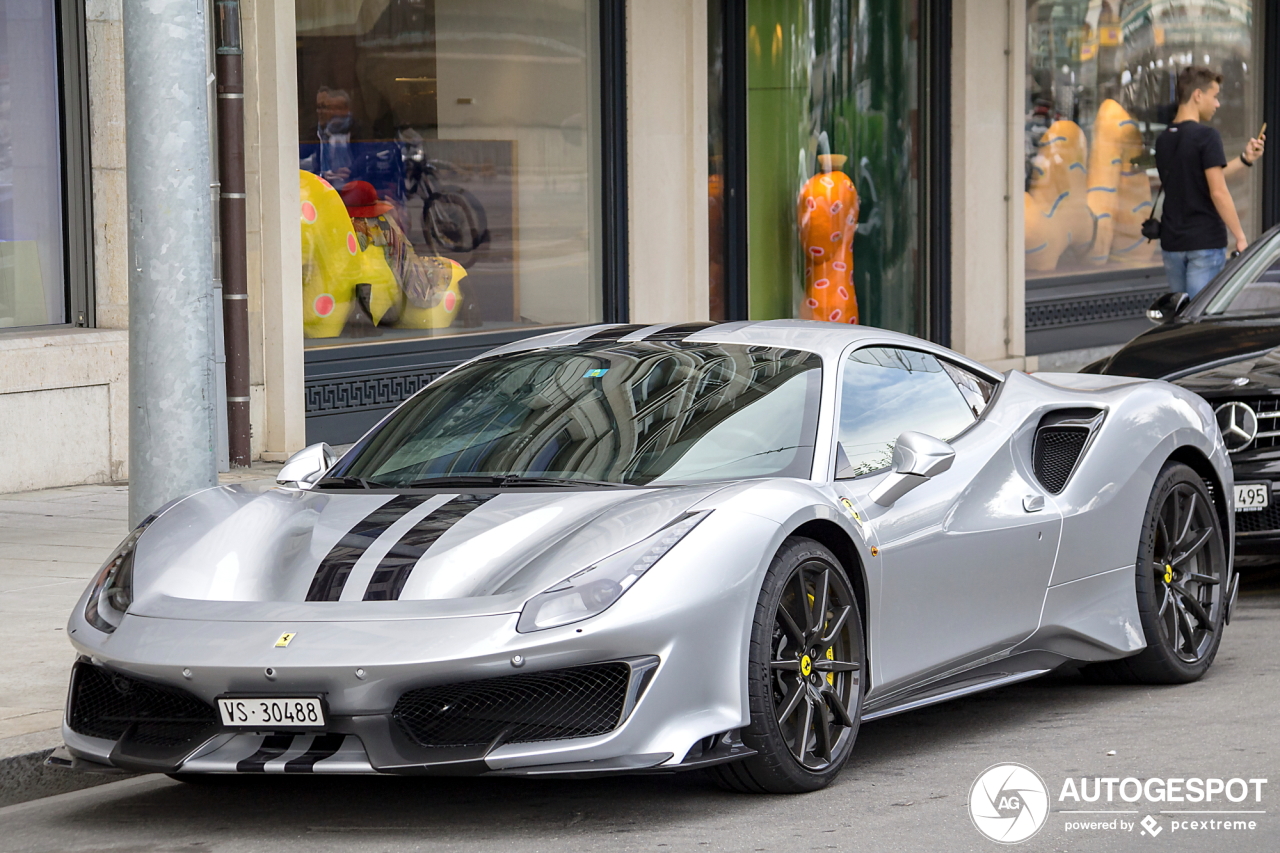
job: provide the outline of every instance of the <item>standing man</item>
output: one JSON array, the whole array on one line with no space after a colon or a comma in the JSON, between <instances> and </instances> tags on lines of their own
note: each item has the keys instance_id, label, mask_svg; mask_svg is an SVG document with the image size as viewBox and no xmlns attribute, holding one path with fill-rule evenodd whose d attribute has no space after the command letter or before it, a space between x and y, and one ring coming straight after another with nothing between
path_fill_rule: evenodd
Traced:
<instances>
[{"instance_id":1,"label":"standing man","mask_svg":"<svg viewBox=\"0 0 1280 853\"><path fill-rule=\"evenodd\" d=\"M1156 140L1155 157L1165 196L1161 226L1161 249L1170 287L1194 297L1214 278L1226 262L1224 247L1229 245L1242 252L1248 244L1226 181L1252 166L1264 151L1265 134L1250 139L1242 155L1227 162L1220 133L1207 124L1218 109L1222 76L1203 66L1189 66L1180 72L1177 81L1178 110L1173 123Z\"/></svg>"}]
</instances>

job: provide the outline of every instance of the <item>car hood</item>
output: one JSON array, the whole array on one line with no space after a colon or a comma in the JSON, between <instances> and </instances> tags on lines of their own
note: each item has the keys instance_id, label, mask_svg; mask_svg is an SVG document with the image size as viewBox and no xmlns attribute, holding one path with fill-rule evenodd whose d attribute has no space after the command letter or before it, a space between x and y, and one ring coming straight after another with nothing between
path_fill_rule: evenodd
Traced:
<instances>
[{"instance_id":1,"label":"car hood","mask_svg":"<svg viewBox=\"0 0 1280 853\"><path fill-rule=\"evenodd\" d=\"M175 618L240 620L433 618L517 612L532 595L645 538L726 485L720 484L653 489L507 490L402 493L220 487L194 494L165 511L139 538L134 561L134 601L129 615Z\"/></svg>"},{"instance_id":2,"label":"car hood","mask_svg":"<svg viewBox=\"0 0 1280 853\"><path fill-rule=\"evenodd\" d=\"M1100 372L1107 374L1175 380L1191 388L1182 378L1242 362L1274 360L1280 345L1280 318L1237 320L1203 320L1195 322L1166 324L1147 331L1132 340L1105 362ZM1230 377L1241 375L1233 369Z\"/></svg>"}]
</instances>

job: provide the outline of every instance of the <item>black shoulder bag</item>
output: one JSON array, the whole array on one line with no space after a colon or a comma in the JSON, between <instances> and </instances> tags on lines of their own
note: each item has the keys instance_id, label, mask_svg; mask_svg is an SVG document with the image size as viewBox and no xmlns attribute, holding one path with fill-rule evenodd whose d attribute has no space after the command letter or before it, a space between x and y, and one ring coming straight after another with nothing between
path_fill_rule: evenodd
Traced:
<instances>
[{"instance_id":1,"label":"black shoulder bag","mask_svg":"<svg viewBox=\"0 0 1280 853\"><path fill-rule=\"evenodd\" d=\"M1142 222L1141 227L1141 234L1149 241L1159 240L1161 233L1161 221L1154 215L1159 202L1163 189L1163 184L1158 191L1152 207L1152 215Z\"/></svg>"},{"instance_id":2,"label":"black shoulder bag","mask_svg":"<svg viewBox=\"0 0 1280 853\"><path fill-rule=\"evenodd\" d=\"M1141 226L1141 235L1149 241L1153 241L1159 239L1161 235L1161 222L1155 215L1163 189L1163 180L1162 184L1153 203L1151 216L1144 220ZM1179 136L1178 141L1175 147L1174 158L1176 159L1181 143L1181 136Z\"/></svg>"}]
</instances>

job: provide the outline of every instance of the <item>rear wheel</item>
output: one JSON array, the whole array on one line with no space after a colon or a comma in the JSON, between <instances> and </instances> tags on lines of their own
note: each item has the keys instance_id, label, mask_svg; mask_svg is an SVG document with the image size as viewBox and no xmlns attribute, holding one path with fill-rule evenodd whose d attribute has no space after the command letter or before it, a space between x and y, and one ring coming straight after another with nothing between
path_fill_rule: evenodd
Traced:
<instances>
[{"instance_id":1,"label":"rear wheel","mask_svg":"<svg viewBox=\"0 0 1280 853\"><path fill-rule=\"evenodd\" d=\"M1132 657L1085 667L1085 673L1104 680L1131 683L1186 683L1200 679L1209 668L1219 648L1224 621L1227 583L1226 545L1217 513L1204 482L1191 468L1179 463L1167 463L1154 485L1143 523L1135 572L1137 602L1147 648Z\"/></svg>"},{"instance_id":2,"label":"rear wheel","mask_svg":"<svg viewBox=\"0 0 1280 853\"><path fill-rule=\"evenodd\" d=\"M822 789L835 778L851 753L859 725L865 663L862 622L853 588L833 554L821 544L807 538L787 538L767 573L758 601L751 636L747 682L752 724L741 733L744 744L758 751L754 757L709 769L715 779L726 788L751 793L799 793Z\"/></svg>"}]
</instances>

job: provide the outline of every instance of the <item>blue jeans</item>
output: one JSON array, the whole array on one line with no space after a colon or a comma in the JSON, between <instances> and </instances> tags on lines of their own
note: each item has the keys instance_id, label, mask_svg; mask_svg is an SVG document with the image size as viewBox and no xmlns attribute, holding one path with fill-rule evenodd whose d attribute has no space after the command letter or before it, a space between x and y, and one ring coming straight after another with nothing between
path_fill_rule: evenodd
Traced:
<instances>
[{"instance_id":1,"label":"blue jeans","mask_svg":"<svg viewBox=\"0 0 1280 853\"><path fill-rule=\"evenodd\" d=\"M1184 292L1193 298L1215 277L1225 264L1226 254L1224 249L1207 249L1178 252L1163 252L1163 261L1170 289L1175 292Z\"/></svg>"}]
</instances>

